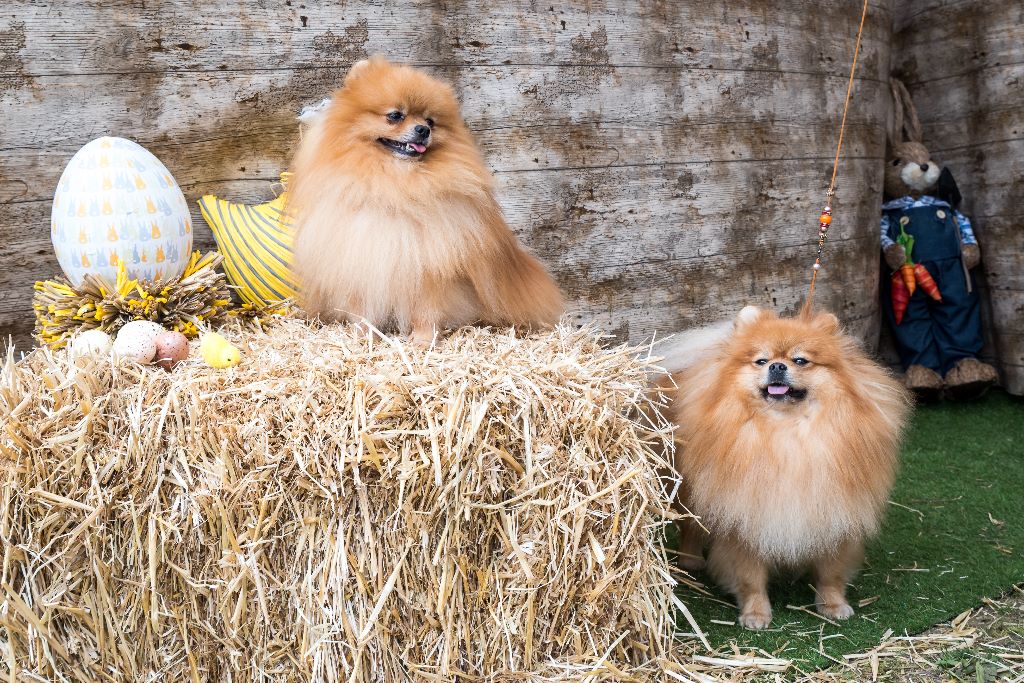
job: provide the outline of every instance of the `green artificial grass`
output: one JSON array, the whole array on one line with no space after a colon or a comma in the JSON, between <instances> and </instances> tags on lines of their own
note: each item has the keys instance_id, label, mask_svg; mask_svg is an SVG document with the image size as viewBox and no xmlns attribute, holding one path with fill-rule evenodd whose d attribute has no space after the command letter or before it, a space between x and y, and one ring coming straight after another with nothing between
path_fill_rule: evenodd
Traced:
<instances>
[{"instance_id":1,"label":"green artificial grass","mask_svg":"<svg viewBox=\"0 0 1024 683\"><path fill-rule=\"evenodd\" d=\"M865 566L847 594L857 613L838 627L786 605L801 606L813 611L813 593L807 577L777 581L770 589L774 617L770 631L756 632L714 622L735 622L737 613L731 598L713 589L713 598L702 595L692 588L683 586L677 591L714 648L731 649L733 643L743 651L757 648L794 661L803 670L832 665L844 655L877 646L887 629L898 635L919 633L978 604L985 596L997 596L1024 579L1024 400L993 391L984 398L971 403L918 406L904 446L900 472L882 533L868 548ZM711 584L705 574L696 578ZM680 620L682 630L690 629Z\"/></svg>"}]
</instances>

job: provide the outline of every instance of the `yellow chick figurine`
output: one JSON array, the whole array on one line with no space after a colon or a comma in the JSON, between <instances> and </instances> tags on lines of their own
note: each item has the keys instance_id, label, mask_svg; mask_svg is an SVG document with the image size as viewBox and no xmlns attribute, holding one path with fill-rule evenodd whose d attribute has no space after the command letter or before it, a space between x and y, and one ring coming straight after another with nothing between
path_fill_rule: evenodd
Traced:
<instances>
[{"instance_id":1,"label":"yellow chick figurine","mask_svg":"<svg viewBox=\"0 0 1024 683\"><path fill-rule=\"evenodd\" d=\"M200 344L200 352L204 361L208 366L219 369L235 366L240 362L240 350L216 332L207 332L202 337Z\"/></svg>"}]
</instances>

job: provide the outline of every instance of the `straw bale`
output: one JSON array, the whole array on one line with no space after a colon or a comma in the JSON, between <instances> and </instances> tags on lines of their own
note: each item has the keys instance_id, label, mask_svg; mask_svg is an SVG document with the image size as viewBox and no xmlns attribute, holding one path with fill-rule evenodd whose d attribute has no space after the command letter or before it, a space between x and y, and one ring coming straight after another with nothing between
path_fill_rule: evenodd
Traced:
<instances>
[{"instance_id":1,"label":"straw bale","mask_svg":"<svg viewBox=\"0 0 1024 683\"><path fill-rule=\"evenodd\" d=\"M352 681L623 680L647 678L669 654L674 630L670 567L660 540L667 517L665 464L658 452L668 433L663 425L638 425L649 364L641 348L604 348L591 331L564 329L526 338L474 328L457 332L427 351L355 326L325 326L286 319L264 330L229 329L224 333L244 351L240 366L213 371L194 356L172 372L104 359L69 360L66 352L38 349L18 363L9 355L0 377L0 544L0 679L7 680L116 681Z\"/></svg>"}]
</instances>

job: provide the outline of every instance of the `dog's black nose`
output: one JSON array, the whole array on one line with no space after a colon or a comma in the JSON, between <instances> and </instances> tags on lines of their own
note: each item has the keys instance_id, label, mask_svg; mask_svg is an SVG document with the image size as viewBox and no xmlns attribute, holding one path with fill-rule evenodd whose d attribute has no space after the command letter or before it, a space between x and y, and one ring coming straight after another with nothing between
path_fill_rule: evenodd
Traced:
<instances>
[{"instance_id":1,"label":"dog's black nose","mask_svg":"<svg viewBox=\"0 0 1024 683\"><path fill-rule=\"evenodd\" d=\"M922 172L927 172L929 168L929 164L925 163L927 164L920 164L920 168Z\"/></svg>"},{"instance_id":2,"label":"dog's black nose","mask_svg":"<svg viewBox=\"0 0 1024 683\"><path fill-rule=\"evenodd\" d=\"M431 130L428 126L420 124L415 126L414 131L419 137L423 139L427 138L430 134Z\"/></svg>"},{"instance_id":3,"label":"dog's black nose","mask_svg":"<svg viewBox=\"0 0 1024 683\"><path fill-rule=\"evenodd\" d=\"M788 369L786 364L779 362L774 362L769 367L769 373L772 375L780 374L784 374Z\"/></svg>"}]
</instances>

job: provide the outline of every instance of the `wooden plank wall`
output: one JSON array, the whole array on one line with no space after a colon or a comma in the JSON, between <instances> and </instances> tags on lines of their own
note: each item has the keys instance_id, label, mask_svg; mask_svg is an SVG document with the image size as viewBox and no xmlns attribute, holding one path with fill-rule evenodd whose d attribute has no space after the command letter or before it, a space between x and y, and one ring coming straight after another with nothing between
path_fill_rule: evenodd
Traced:
<instances>
[{"instance_id":1,"label":"wooden plank wall","mask_svg":"<svg viewBox=\"0 0 1024 683\"><path fill-rule=\"evenodd\" d=\"M578 321L593 320L616 337L637 341L730 314L751 301L793 312L805 294L816 237L816 220L827 184L861 3L802 0L511 2L433 0L411 3L286 0L242 1L6 0L0 13L0 336L12 335L20 349L29 343L31 283L58 272L47 233L52 192L65 163L82 144L105 133L134 138L158 156L173 172L191 202L208 192L244 202L267 199L297 140L296 112L331 92L352 62L375 52L421 66L452 81L498 181L502 203L512 226L556 272ZM848 126L828 262L818 300L838 313L856 333L872 341L877 335L877 235L892 20L888 0L872 0ZM203 231L198 246L211 247L211 235Z\"/></svg>"},{"instance_id":2,"label":"wooden plank wall","mask_svg":"<svg viewBox=\"0 0 1024 683\"><path fill-rule=\"evenodd\" d=\"M1018 203L1024 195L1024 2L1017 0L990 2L983 0L914 0L898 8L893 46L894 68L907 82L923 125L926 143L935 158L951 167L964 196L964 212L973 219L983 254L983 271L994 350L1000 361L1004 384L1011 393L1024 394L1024 220Z\"/></svg>"}]
</instances>

